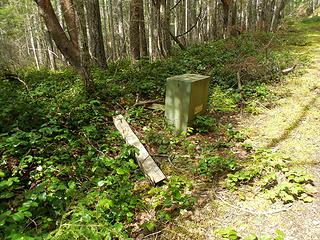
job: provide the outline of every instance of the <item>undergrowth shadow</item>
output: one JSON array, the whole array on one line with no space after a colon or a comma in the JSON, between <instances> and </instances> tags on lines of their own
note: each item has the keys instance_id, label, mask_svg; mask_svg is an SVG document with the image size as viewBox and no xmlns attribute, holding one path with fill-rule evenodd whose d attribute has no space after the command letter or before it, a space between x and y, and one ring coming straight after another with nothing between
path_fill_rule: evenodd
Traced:
<instances>
[{"instance_id":1,"label":"undergrowth shadow","mask_svg":"<svg viewBox=\"0 0 320 240\"><path fill-rule=\"evenodd\" d=\"M303 108L300 113L298 117L291 123L289 127L288 127L283 131L282 135L276 138L273 138L270 142L266 147L269 148L273 148L277 146L280 143L284 141L289 138L290 134L297 128L300 126L302 121L306 116L310 109L314 104L317 99L318 96L314 96Z\"/></svg>"}]
</instances>

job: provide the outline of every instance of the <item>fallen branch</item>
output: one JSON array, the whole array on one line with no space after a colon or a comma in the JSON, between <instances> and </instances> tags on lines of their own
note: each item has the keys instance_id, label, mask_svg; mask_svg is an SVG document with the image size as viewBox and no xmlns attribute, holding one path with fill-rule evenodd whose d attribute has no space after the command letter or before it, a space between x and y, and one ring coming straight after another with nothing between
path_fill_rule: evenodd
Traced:
<instances>
[{"instance_id":1,"label":"fallen branch","mask_svg":"<svg viewBox=\"0 0 320 240\"><path fill-rule=\"evenodd\" d=\"M25 83L27 82L25 82L16 75L12 74L5 74L4 76L5 80L6 78L8 79L17 80L24 85L25 88L27 92L30 92L28 85Z\"/></svg>"},{"instance_id":2,"label":"fallen branch","mask_svg":"<svg viewBox=\"0 0 320 240\"><path fill-rule=\"evenodd\" d=\"M296 64L292 67L288 68L281 71L282 73L282 74L286 75L295 70L296 66Z\"/></svg>"},{"instance_id":3,"label":"fallen branch","mask_svg":"<svg viewBox=\"0 0 320 240\"><path fill-rule=\"evenodd\" d=\"M140 106L142 106L155 103L163 103L163 101L158 99L154 100L152 100L137 102L133 105L133 107Z\"/></svg>"},{"instance_id":4,"label":"fallen branch","mask_svg":"<svg viewBox=\"0 0 320 240\"><path fill-rule=\"evenodd\" d=\"M152 236L160 234L163 230L161 230L156 232L155 232L147 235L142 238L142 239L146 239Z\"/></svg>"}]
</instances>

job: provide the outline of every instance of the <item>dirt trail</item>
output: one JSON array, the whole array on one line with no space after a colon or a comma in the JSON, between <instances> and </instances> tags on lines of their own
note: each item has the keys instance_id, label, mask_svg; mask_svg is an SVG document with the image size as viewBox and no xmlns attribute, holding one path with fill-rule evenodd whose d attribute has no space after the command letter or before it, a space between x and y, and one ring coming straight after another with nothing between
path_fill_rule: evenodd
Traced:
<instances>
[{"instance_id":1,"label":"dirt trail","mask_svg":"<svg viewBox=\"0 0 320 240\"><path fill-rule=\"evenodd\" d=\"M276 106L259 115L243 120L240 125L242 129L246 129L255 147L268 147L277 152L285 154L294 159L297 166L313 175L315 187L319 190L312 203L304 203L296 200L293 204L284 205L280 203L273 204L258 195L254 197L249 197L244 201L240 200L227 190L209 190L212 200L204 207L195 211L192 217L188 219L181 218L176 221L175 227L167 231L171 232L170 237L163 234L162 238L171 240L173 235L177 239L220 239L213 233L217 229L230 226L236 230L240 236L245 237L252 233L258 236L264 234L273 235L276 229L283 231L287 240L320 240L320 28L313 27L304 32L309 42L306 47L301 47L300 53L311 55L314 61L312 65L308 68L303 76L292 77L284 83L280 90L286 96L277 101Z\"/></svg>"}]
</instances>

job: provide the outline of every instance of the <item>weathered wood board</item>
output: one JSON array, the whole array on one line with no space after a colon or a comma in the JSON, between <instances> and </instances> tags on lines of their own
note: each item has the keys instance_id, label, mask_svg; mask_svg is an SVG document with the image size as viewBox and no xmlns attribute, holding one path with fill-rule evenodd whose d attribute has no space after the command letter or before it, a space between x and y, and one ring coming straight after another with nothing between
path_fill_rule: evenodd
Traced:
<instances>
[{"instance_id":1,"label":"weathered wood board","mask_svg":"<svg viewBox=\"0 0 320 240\"><path fill-rule=\"evenodd\" d=\"M157 183L162 181L167 178L165 176L160 169L156 164L146 149L139 140L138 138L132 130L127 122L122 115L118 115L113 118L114 123L116 127L119 131L124 139L125 139L126 143L135 147L138 148L139 152L136 155L137 160L139 165L147 176L153 183Z\"/></svg>"}]
</instances>

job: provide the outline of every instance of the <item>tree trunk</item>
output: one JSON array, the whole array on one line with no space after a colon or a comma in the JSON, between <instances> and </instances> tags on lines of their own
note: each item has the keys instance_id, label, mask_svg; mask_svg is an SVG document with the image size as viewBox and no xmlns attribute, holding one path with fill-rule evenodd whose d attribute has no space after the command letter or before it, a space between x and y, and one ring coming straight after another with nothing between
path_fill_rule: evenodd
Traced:
<instances>
[{"instance_id":1,"label":"tree trunk","mask_svg":"<svg viewBox=\"0 0 320 240\"><path fill-rule=\"evenodd\" d=\"M146 37L145 22L144 13L144 9L143 0L140 0L139 3L139 28L140 42L140 46L141 56L146 57L148 56L148 50Z\"/></svg>"},{"instance_id":2,"label":"tree trunk","mask_svg":"<svg viewBox=\"0 0 320 240\"><path fill-rule=\"evenodd\" d=\"M231 0L221 0L223 8L223 27L224 31L223 35L225 39L227 36L228 27L229 21L229 14L231 2Z\"/></svg>"},{"instance_id":3,"label":"tree trunk","mask_svg":"<svg viewBox=\"0 0 320 240\"><path fill-rule=\"evenodd\" d=\"M89 40L90 45L90 49L93 61L99 66L102 68L106 68L106 59L104 45L102 30L101 23L100 9L99 4L99 0L89 0L91 1L86 1L87 17L89 32L90 42Z\"/></svg>"},{"instance_id":4,"label":"tree trunk","mask_svg":"<svg viewBox=\"0 0 320 240\"><path fill-rule=\"evenodd\" d=\"M140 41L139 18L140 12L139 8L140 2L142 0L131 0L130 3L130 44L131 56L134 61L140 59Z\"/></svg>"},{"instance_id":5,"label":"tree trunk","mask_svg":"<svg viewBox=\"0 0 320 240\"><path fill-rule=\"evenodd\" d=\"M117 48L115 38L114 22L113 19L114 19L113 15L113 1L111 0L109 0L109 27L111 40L111 44L112 54L113 60L116 60L118 56L117 55Z\"/></svg>"},{"instance_id":6,"label":"tree trunk","mask_svg":"<svg viewBox=\"0 0 320 240\"><path fill-rule=\"evenodd\" d=\"M78 31L76 21L76 15L73 3L73 0L60 0L60 2L64 19L65 19L66 24L68 33L71 41L73 45L77 48L78 48Z\"/></svg>"},{"instance_id":7,"label":"tree trunk","mask_svg":"<svg viewBox=\"0 0 320 240\"><path fill-rule=\"evenodd\" d=\"M127 53L126 42L126 37L124 21L123 4L122 0L120 0L118 1L119 13L119 28L120 46L120 55L121 57L125 57Z\"/></svg>"},{"instance_id":8,"label":"tree trunk","mask_svg":"<svg viewBox=\"0 0 320 240\"><path fill-rule=\"evenodd\" d=\"M55 13L50 0L34 0L40 9L49 33L54 41L57 47L69 63L80 73L83 78L86 89L89 92L93 91L93 87L90 75L88 69L82 65L80 55L80 49L73 44L71 40L69 40L61 26Z\"/></svg>"},{"instance_id":9,"label":"tree trunk","mask_svg":"<svg viewBox=\"0 0 320 240\"><path fill-rule=\"evenodd\" d=\"M81 69L80 54L79 48L75 47L72 42L68 39L57 18L52 7L50 0L35 0L39 7L42 12L42 15L45 21L47 28L56 44L58 48L67 60L72 65L77 69Z\"/></svg>"},{"instance_id":10,"label":"tree trunk","mask_svg":"<svg viewBox=\"0 0 320 240\"><path fill-rule=\"evenodd\" d=\"M289 0L281 0L280 2L280 6L279 4L278 8L275 13L274 26L275 28L278 27L278 26L280 22L283 17L283 12L286 5L288 1Z\"/></svg>"},{"instance_id":11,"label":"tree trunk","mask_svg":"<svg viewBox=\"0 0 320 240\"><path fill-rule=\"evenodd\" d=\"M87 24L85 12L84 0L77 0L77 6L76 4L80 28L81 36L81 44L80 55L82 67L83 70L81 72L85 81L85 84L90 91L93 91L93 84L88 80L92 79L89 69L91 68L91 59L89 51L89 45L87 28Z\"/></svg>"}]
</instances>

